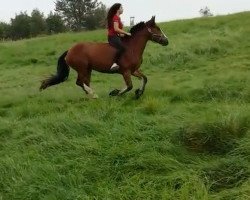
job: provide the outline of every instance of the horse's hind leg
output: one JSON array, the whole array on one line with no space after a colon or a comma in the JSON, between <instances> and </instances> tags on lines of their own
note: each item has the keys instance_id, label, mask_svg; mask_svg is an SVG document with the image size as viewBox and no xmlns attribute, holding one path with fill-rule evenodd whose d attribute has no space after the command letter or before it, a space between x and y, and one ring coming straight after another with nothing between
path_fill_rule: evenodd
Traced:
<instances>
[{"instance_id":1,"label":"horse's hind leg","mask_svg":"<svg viewBox=\"0 0 250 200\"><path fill-rule=\"evenodd\" d=\"M76 83L79 86L84 90L86 94L88 94L93 98L98 98L98 97L95 93L90 87L90 80L91 74L91 70L89 70L85 72L84 71L78 72L78 77Z\"/></svg>"}]
</instances>

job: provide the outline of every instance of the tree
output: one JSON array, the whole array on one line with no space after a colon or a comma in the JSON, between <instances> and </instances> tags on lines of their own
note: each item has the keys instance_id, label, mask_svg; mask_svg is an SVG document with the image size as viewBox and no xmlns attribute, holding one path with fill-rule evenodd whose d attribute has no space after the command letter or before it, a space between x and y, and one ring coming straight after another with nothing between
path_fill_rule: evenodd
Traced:
<instances>
[{"instance_id":1,"label":"tree","mask_svg":"<svg viewBox=\"0 0 250 200\"><path fill-rule=\"evenodd\" d=\"M90 13L86 18L86 28L92 30L92 29L101 28L105 28L106 24L107 9L105 5L101 3L100 4L92 13Z\"/></svg>"},{"instance_id":2,"label":"tree","mask_svg":"<svg viewBox=\"0 0 250 200\"><path fill-rule=\"evenodd\" d=\"M11 23L10 32L11 38L15 40L16 39L18 39L30 37L30 16L28 16L26 12L21 12L20 14L16 15L14 19L11 19Z\"/></svg>"},{"instance_id":3,"label":"tree","mask_svg":"<svg viewBox=\"0 0 250 200\"><path fill-rule=\"evenodd\" d=\"M46 24L45 19L43 13L41 13L38 9L34 9L31 14L30 23L30 32L31 36L36 36L38 35L46 32Z\"/></svg>"},{"instance_id":4,"label":"tree","mask_svg":"<svg viewBox=\"0 0 250 200\"><path fill-rule=\"evenodd\" d=\"M57 13L50 12L50 13L47 18L46 20L47 32L47 33L51 34L53 33L57 33L64 32L66 29L66 27L60 15L56 14Z\"/></svg>"},{"instance_id":5,"label":"tree","mask_svg":"<svg viewBox=\"0 0 250 200\"><path fill-rule=\"evenodd\" d=\"M204 17L213 16L213 15L208 7L207 6L204 8L200 9L200 11L199 11L202 16Z\"/></svg>"},{"instance_id":6,"label":"tree","mask_svg":"<svg viewBox=\"0 0 250 200\"><path fill-rule=\"evenodd\" d=\"M56 12L57 12L62 16L66 23L72 30L76 31L84 29L88 23L86 21L90 21L90 17L98 7L101 4L96 0L58 0L55 2L56 8Z\"/></svg>"},{"instance_id":7,"label":"tree","mask_svg":"<svg viewBox=\"0 0 250 200\"><path fill-rule=\"evenodd\" d=\"M6 23L2 22L0 22L0 39L6 39L10 37L10 25Z\"/></svg>"}]
</instances>

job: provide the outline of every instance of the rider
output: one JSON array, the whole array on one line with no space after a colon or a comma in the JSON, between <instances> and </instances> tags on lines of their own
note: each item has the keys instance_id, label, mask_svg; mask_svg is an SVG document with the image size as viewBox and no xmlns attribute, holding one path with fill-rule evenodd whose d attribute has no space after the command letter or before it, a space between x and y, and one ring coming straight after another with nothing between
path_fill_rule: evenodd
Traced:
<instances>
[{"instance_id":1,"label":"rider","mask_svg":"<svg viewBox=\"0 0 250 200\"><path fill-rule=\"evenodd\" d=\"M120 67L119 66L117 63L122 54L125 50L124 44L123 46L120 36L121 37L123 37L125 35L131 36L131 33L129 33L123 30L123 24L122 24L120 16L123 12L123 8L121 4L120 3L116 3L110 8L107 15L108 29L108 40L109 44L113 46L118 50L115 56L114 62L110 69L111 70L116 70Z\"/></svg>"}]
</instances>

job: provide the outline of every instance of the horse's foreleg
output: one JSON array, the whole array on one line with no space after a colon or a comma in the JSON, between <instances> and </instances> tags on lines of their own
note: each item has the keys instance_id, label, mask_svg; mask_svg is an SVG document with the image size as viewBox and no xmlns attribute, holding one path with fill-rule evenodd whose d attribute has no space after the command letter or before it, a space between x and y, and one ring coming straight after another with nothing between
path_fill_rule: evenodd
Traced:
<instances>
[{"instance_id":1,"label":"horse's foreleg","mask_svg":"<svg viewBox=\"0 0 250 200\"><path fill-rule=\"evenodd\" d=\"M118 90L116 89L109 93L111 94L108 95L113 96L120 96L131 90L133 87L131 79L131 73L130 71L126 71L122 73L124 79L126 84L126 87L124 89L120 90Z\"/></svg>"},{"instance_id":2,"label":"horse's foreleg","mask_svg":"<svg viewBox=\"0 0 250 200\"><path fill-rule=\"evenodd\" d=\"M144 92L147 81L147 78L139 69L135 71L135 73L134 71L132 75L139 78L141 81L142 79L142 86L138 89L135 91L136 99L140 98L140 97Z\"/></svg>"},{"instance_id":3,"label":"horse's foreleg","mask_svg":"<svg viewBox=\"0 0 250 200\"><path fill-rule=\"evenodd\" d=\"M131 77L131 72L129 71L127 71L122 74L125 82L126 83L126 87L119 92L118 95L122 95L131 90L132 90L133 87Z\"/></svg>"}]
</instances>

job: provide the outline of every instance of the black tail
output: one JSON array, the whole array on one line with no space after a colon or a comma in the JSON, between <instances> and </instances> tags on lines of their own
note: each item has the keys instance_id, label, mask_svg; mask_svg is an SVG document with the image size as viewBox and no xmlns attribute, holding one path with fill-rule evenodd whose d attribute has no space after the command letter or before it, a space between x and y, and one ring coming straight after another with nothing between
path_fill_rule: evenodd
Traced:
<instances>
[{"instance_id":1,"label":"black tail","mask_svg":"<svg viewBox=\"0 0 250 200\"><path fill-rule=\"evenodd\" d=\"M46 79L43 81L42 82L41 87L40 85L40 90L43 90L50 86L58 84L67 80L69 73L70 69L65 60L66 54L67 56L68 51L66 51L60 56L58 60L57 73L56 75L52 75L50 78Z\"/></svg>"}]
</instances>

